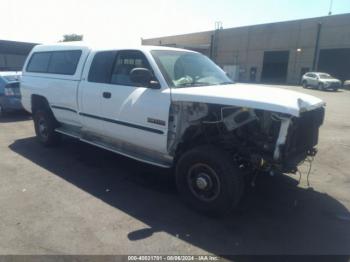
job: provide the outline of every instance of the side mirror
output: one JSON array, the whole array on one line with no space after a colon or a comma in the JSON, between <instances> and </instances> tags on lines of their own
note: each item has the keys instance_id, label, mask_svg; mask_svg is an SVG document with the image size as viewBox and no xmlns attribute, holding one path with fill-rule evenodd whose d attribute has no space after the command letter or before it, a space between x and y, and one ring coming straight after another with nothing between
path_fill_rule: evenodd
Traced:
<instances>
[{"instance_id":1,"label":"side mirror","mask_svg":"<svg viewBox=\"0 0 350 262\"><path fill-rule=\"evenodd\" d=\"M131 70L130 75L130 80L135 84L139 86L143 86L154 89L158 89L161 87L160 86L158 82L153 80L153 76L150 70L146 68L135 68Z\"/></svg>"}]
</instances>

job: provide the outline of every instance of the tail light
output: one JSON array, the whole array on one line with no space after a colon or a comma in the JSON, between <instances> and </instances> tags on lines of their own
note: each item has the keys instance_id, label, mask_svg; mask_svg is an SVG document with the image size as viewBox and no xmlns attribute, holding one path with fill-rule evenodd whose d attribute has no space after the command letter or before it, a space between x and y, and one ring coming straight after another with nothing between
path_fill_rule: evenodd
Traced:
<instances>
[{"instance_id":1,"label":"tail light","mask_svg":"<svg viewBox=\"0 0 350 262\"><path fill-rule=\"evenodd\" d=\"M5 88L5 93L4 91L5 95L6 96L15 96L15 93L13 89L11 88Z\"/></svg>"},{"instance_id":2,"label":"tail light","mask_svg":"<svg viewBox=\"0 0 350 262\"><path fill-rule=\"evenodd\" d=\"M14 96L18 95L19 91L19 83L17 82L15 83L11 83L6 85L4 89L5 89L4 92L5 96Z\"/></svg>"}]
</instances>

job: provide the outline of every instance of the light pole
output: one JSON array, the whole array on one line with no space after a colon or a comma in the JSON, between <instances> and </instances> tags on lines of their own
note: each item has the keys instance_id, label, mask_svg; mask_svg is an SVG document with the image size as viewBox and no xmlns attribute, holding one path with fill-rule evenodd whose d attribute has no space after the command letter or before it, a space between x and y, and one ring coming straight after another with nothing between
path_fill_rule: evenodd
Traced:
<instances>
[{"instance_id":1,"label":"light pole","mask_svg":"<svg viewBox=\"0 0 350 262\"><path fill-rule=\"evenodd\" d=\"M329 12L328 13L329 16L332 15L332 12L333 0L330 0Z\"/></svg>"}]
</instances>

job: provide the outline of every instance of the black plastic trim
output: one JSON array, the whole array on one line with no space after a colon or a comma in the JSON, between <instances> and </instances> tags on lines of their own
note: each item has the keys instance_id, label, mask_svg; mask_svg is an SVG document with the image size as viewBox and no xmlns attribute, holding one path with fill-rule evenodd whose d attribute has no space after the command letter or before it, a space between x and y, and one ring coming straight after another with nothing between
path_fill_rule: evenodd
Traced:
<instances>
[{"instance_id":1,"label":"black plastic trim","mask_svg":"<svg viewBox=\"0 0 350 262\"><path fill-rule=\"evenodd\" d=\"M112 123L126 126L142 130L158 134L163 134L165 133L161 130L156 129L147 127L134 124L121 121L111 119L98 116L84 113L80 112L79 115L96 119Z\"/></svg>"},{"instance_id":2,"label":"black plastic trim","mask_svg":"<svg viewBox=\"0 0 350 262\"><path fill-rule=\"evenodd\" d=\"M77 113L78 113L76 110L69 108L59 106L51 105L51 108L63 110L72 112Z\"/></svg>"}]
</instances>

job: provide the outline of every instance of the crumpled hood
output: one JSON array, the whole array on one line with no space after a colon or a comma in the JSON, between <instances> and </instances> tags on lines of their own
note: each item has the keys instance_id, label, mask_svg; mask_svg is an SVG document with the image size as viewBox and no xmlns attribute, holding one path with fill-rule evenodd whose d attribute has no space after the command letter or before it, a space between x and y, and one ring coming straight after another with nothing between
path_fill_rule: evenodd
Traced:
<instances>
[{"instance_id":1,"label":"crumpled hood","mask_svg":"<svg viewBox=\"0 0 350 262\"><path fill-rule=\"evenodd\" d=\"M301 112L310 110L326 105L321 99L302 93L284 89L262 85L232 84L233 85L211 86L176 88L171 89L173 101L198 102L243 107L266 110L276 112L289 114L295 116L299 116Z\"/></svg>"}]
</instances>

